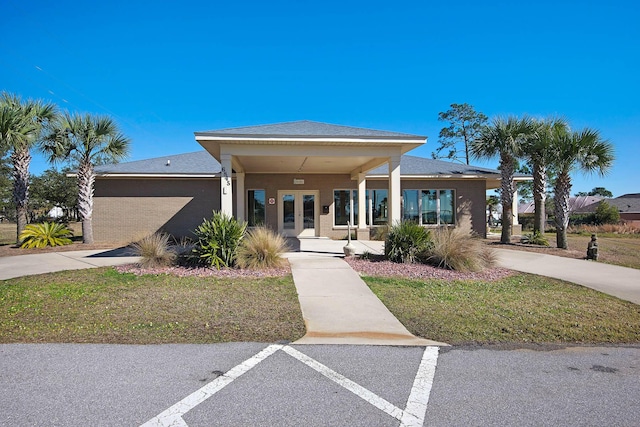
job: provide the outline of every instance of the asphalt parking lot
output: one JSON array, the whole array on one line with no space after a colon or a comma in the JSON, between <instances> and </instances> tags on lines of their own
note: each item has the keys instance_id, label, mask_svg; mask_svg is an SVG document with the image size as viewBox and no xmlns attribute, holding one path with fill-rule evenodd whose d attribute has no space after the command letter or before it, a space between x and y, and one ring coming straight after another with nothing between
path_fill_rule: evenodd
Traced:
<instances>
[{"instance_id":1,"label":"asphalt parking lot","mask_svg":"<svg viewBox=\"0 0 640 427\"><path fill-rule=\"evenodd\" d=\"M563 349L442 348L370 346L296 345L254 343L136 346L79 344L0 344L0 390L0 425L25 426L138 426L142 425L207 426L284 426L517 425L637 425L637 410L640 393L640 349L632 347L574 347Z\"/></svg>"}]
</instances>

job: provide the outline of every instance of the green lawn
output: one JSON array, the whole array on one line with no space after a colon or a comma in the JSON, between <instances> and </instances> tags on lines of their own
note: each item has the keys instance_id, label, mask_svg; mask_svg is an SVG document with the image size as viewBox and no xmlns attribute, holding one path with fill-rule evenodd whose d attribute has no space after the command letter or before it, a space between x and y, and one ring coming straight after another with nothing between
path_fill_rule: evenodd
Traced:
<instances>
[{"instance_id":1,"label":"green lawn","mask_svg":"<svg viewBox=\"0 0 640 427\"><path fill-rule=\"evenodd\" d=\"M95 269L47 274L0 281L0 342L80 342L103 343L208 343L238 341L273 342L281 340L296 340L305 334L305 328L292 277L227 279L189 277L181 278L165 275L139 277L132 274L121 274L110 268Z\"/></svg>"},{"instance_id":2,"label":"green lawn","mask_svg":"<svg viewBox=\"0 0 640 427\"><path fill-rule=\"evenodd\" d=\"M640 269L640 234L598 234L599 254L599 261L612 264L633 268ZM585 234L567 234L568 245L570 249L581 250L586 254L586 249L591 237L588 233ZM549 241L555 243L556 234L546 233L547 237Z\"/></svg>"},{"instance_id":3,"label":"green lawn","mask_svg":"<svg viewBox=\"0 0 640 427\"><path fill-rule=\"evenodd\" d=\"M293 341L304 335L305 328L292 277L231 279L122 274L110 267L48 274L0 281L0 343L75 342L144 344L155 343L206 343L240 341L273 342L283 340ZM518 274L495 282L430 280L426 281L364 277L365 281L397 318L415 335L452 344L483 343L573 343L640 344L640 307L583 287L534 275Z\"/></svg>"},{"instance_id":4,"label":"green lawn","mask_svg":"<svg viewBox=\"0 0 640 427\"><path fill-rule=\"evenodd\" d=\"M528 274L519 274L495 282L430 280L426 281L366 277L362 278L396 317L415 335L452 344L489 343L640 343L640 306L577 285Z\"/></svg>"}]
</instances>

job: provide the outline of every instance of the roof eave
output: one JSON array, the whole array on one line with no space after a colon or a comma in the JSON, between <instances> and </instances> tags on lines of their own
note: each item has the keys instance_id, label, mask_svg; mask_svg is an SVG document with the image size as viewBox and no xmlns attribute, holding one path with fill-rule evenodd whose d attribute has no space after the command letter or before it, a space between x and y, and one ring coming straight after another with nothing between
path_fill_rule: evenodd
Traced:
<instances>
[{"instance_id":1,"label":"roof eave","mask_svg":"<svg viewBox=\"0 0 640 427\"><path fill-rule=\"evenodd\" d=\"M209 174L172 174L144 173L97 173L95 178L217 178L221 177L221 173ZM70 174L66 176L75 177L77 174Z\"/></svg>"},{"instance_id":2,"label":"roof eave","mask_svg":"<svg viewBox=\"0 0 640 427\"><path fill-rule=\"evenodd\" d=\"M257 142L276 143L280 142L285 143L299 142L332 143L379 143L402 144L411 143L422 144L426 142L427 137L407 136L408 137L398 136L389 137L373 136L315 136L303 135L299 136L295 135L248 135L226 134L211 134L204 132L194 132L195 138L199 141L245 141L250 143Z\"/></svg>"}]
</instances>

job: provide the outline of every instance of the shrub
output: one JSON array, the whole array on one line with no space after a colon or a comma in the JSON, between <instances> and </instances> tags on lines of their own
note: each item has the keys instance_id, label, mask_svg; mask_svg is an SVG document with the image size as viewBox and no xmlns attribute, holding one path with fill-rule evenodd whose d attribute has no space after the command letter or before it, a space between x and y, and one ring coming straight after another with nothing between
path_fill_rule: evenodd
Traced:
<instances>
[{"instance_id":1,"label":"shrub","mask_svg":"<svg viewBox=\"0 0 640 427\"><path fill-rule=\"evenodd\" d=\"M598 205L595 212L594 217L596 224L618 224L620 221L620 214L618 208L609 204L605 201L601 201Z\"/></svg>"},{"instance_id":2,"label":"shrub","mask_svg":"<svg viewBox=\"0 0 640 427\"><path fill-rule=\"evenodd\" d=\"M430 232L415 222L405 221L397 224L391 227L388 232L385 241L385 257L393 262L402 263L413 263L419 261L432 244L431 239Z\"/></svg>"},{"instance_id":3,"label":"shrub","mask_svg":"<svg viewBox=\"0 0 640 427\"><path fill-rule=\"evenodd\" d=\"M202 264L215 267L219 269L223 267L231 267L235 265L236 256L238 247L245 234L246 226L245 222L240 223L234 218L219 212L214 212L210 220L205 219L203 222L194 232L198 240L196 245L193 250L199 261Z\"/></svg>"},{"instance_id":4,"label":"shrub","mask_svg":"<svg viewBox=\"0 0 640 427\"><path fill-rule=\"evenodd\" d=\"M496 258L495 253L478 239L474 238L470 232L463 228L440 228L433 233L433 245L427 255L426 262L435 266L442 268L465 272L466 271L479 271L485 268L495 265Z\"/></svg>"},{"instance_id":5,"label":"shrub","mask_svg":"<svg viewBox=\"0 0 640 427\"><path fill-rule=\"evenodd\" d=\"M531 244L543 246L549 246L549 243L545 236L538 231L524 235L521 239L521 242Z\"/></svg>"},{"instance_id":6,"label":"shrub","mask_svg":"<svg viewBox=\"0 0 640 427\"><path fill-rule=\"evenodd\" d=\"M599 234L640 234L640 227L631 223L623 222L619 224L605 224L597 226L591 225L582 225L568 228L568 232L571 233L584 235Z\"/></svg>"},{"instance_id":7,"label":"shrub","mask_svg":"<svg viewBox=\"0 0 640 427\"><path fill-rule=\"evenodd\" d=\"M169 235L162 233L154 233L143 238L131 244L131 246L134 250L135 255L140 257L139 263L142 268L152 268L172 265L177 258L177 254L170 248L169 241Z\"/></svg>"},{"instance_id":8,"label":"shrub","mask_svg":"<svg viewBox=\"0 0 640 427\"><path fill-rule=\"evenodd\" d=\"M43 223L26 225L24 230L20 234L19 238L22 248L43 248L49 246L53 247L67 245L72 243L70 237L73 237L73 232L67 228L64 224L52 222L45 222Z\"/></svg>"},{"instance_id":9,"label":"shrub","mask_svg":"<svg viewBox=\"0 0 640 427\"><path fill-rule=\"evenodd\" d=\"M288 246L284 237L265 227L258 227L248 232L247 236L243 239L238 248L237 255L237 265L241 268L259 269L279 267L283 265L284 260L281 255L288 250Z\"/></svg>"}]
</instances>

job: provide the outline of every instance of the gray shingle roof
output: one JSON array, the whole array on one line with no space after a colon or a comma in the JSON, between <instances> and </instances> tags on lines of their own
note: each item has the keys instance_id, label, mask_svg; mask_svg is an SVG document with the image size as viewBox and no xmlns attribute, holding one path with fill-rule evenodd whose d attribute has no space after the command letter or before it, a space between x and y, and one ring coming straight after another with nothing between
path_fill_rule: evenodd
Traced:
<instances>
[{"instance_id":1,"label":"gray shingle roof","mask_svg":"<svg viewBox=\"0 0 640 427\"><path fill-rule=\"evenodd\" d=\"M578 209L577 209L575 213L594 213L599 205L600 201L604 201L608 204L617 208L620 213L640 213L640 194L636 193L634 194L627 194L620 196L617 198L604 198L596 196L582 196L590 198L590 202Z\"/></svg>"},{"instance_id":2,"label":"gray shingle roof","mask_svg":"<svg viewBox=\"0 0 640 427\"><path fill-rule=\"evenodd\" d=\"M613 206L616 206L621 213L640 213L640 196L639 192L634 194L626 194L617 198L613 199L607 199L606 202Z\"/></svg>"},{"instance_id":3,"label":"gray shingle roof","mask_svg":"<svg viewBox=\"0 0 640 427\"><path fill-rule=\"evenodd\" d=\"M427 137L402 133L370 129L331 124L306 120L299 121L287 122L254 126L240 127L208 131L196 132L196 135L237 136L257 136L280 137L343 137L366 138L381 138L412 139L419 138L423 139Z\"/></svg>"},{"instance_id":4,"label":"gray shingle roof","mask_svg":"<svg viewBox=\"0 0 640 427\"><path fill-rule=\"evenodd\" d=\"M450 162L414 156L402 155L400 167L402 176L411 175L472 175L501 174L497 170ZM367 173L368 176L373 175L388 175L388 166L385 164Z\"/></svg>"},{"instance_id":5,"label":"gray shingle roof","mask_svg":"<svg viewBox=\"0 0 640 427\"><path fill-rule=\"evenodd\" d=\"M220 164L206 150L196 152L166 156L143 160L95 167L96 174L152 174L175 175L202 175L220 173L221 169ZM497 170L472 166L413 156L403 155L401 159L401 176L414 175L475 175L500 174ZM388 175L388 167L384 165L371 171L366 175ZM171 165L166 165L169 160Z\"/></svg>"},{"instance_id":6,"label":"gray shingle roof","mask_svg":"<svg viewBox=\"0 0 640 427\"><path fill-rule=\"evenodd\" d=\"M186 174L193 175L203 175L221 173L221 168L220 163L213 158L210 154L203 150L184 154L172 155L143 160L99 166L95 168L96 174L157 174L182 175Z\"/></svg>"}]
</instances>

